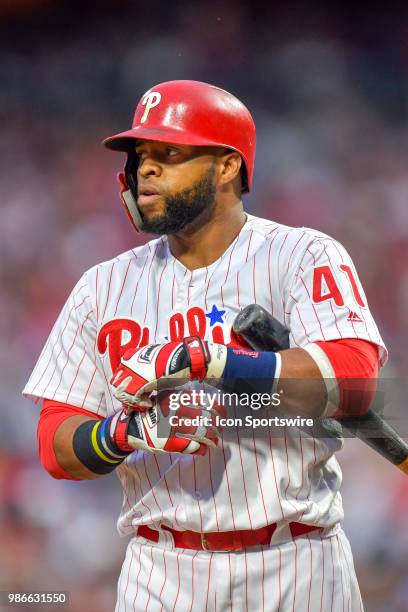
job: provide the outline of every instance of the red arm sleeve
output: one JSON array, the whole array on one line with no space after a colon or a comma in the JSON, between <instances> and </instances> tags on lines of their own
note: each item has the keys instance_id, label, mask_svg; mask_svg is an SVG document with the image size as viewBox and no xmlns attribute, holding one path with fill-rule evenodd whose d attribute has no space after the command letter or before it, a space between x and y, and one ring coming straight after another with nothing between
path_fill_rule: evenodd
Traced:
<instances>
[{"instance_id":1,"label":"red arm sleeve","mask_svg":"<svg viewBox=\"0 0 408 612\"><path fill-rule=\"evenodd\" d=\"M70 417L80 414L87 416L91 419L102 418L94 413L71 405L45 399L40 413L37 430L37 435L40 461L47 472L52 476L57 479L77 480L66 472L58 463L53 444L55 433L63 421Z\"/></svg>"},{"instance_id":2,"label":"red arm sleeve","mask_svg":"<svg viewBox=\"0 0 408 612\"><path fill-rule=\"evenodd\" d=\"M377 380L379 368L378 346L362 339L345 339L324 342L319 340L316 344L323 350L329 360L337 379L339 390L339 406L337 412L333 415L337 418L348 416L357 416L367 412L375 396L377 385Z\"/></svg>"}]
</instances>

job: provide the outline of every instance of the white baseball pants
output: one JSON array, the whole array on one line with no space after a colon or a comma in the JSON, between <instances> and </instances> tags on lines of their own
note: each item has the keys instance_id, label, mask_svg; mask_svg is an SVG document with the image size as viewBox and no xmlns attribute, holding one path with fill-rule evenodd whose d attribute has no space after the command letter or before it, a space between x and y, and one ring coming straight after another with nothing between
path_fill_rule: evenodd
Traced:
<instances>
[{"instance_id":1,"label":"white baseball pants","mask_svg":"<svg viewBox=\"0 0 408 612\"><path fill-rule=\"evenodd\" d=\"M363 608L349 543L342 529L338 527L328 532L314 532L277 545L264 546L232 553L199 551L175 548L168 534L156 544L140 537L133 538L129 543L118 583L118 597L115 612L155 612L160 611L207 612L288 612L362 612Z\"/></svg>"}]
</instances>

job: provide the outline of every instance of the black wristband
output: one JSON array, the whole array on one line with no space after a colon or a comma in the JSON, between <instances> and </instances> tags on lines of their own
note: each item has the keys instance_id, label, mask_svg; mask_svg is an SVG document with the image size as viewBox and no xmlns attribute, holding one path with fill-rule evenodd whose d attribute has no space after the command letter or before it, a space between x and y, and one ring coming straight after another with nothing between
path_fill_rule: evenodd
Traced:
<instances>
[{"instance_id":1,"label":"black wristband","mask_svg":"<svg viewBox=\"0 0 408 612\"><path fill-rule=\"evenodd\" d=\"M121 451L114 447L108 435L105 436L105 431L109 429L109 426L112 416L103 421L97 420L92 420L82 423L75 431L72 444L74 453L81 463L91 471L97 474L107 474L113 471L126 457L130 453Z\"/></svg>"}]
</instances>

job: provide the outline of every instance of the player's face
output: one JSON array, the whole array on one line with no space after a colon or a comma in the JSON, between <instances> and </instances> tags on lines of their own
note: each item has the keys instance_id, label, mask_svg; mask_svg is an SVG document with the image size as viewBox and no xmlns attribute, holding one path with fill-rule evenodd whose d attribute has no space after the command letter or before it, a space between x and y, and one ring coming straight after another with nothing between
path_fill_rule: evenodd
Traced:
<instances>
[{"instance_id":1,"label":"player's face","mask_svg":"<svg viewBox=\"0 0 408 612\"><path fill-rule=\"evenodd\" d=\"M199 223L201 218L214 207L216 190L216 167L221 154L226 152L218 147L197 147L147 141L140 141L136 147L139 163L137 174L138 190L138 204L143 220L142 230L157 234L175 234L194 223Z\"/></svg>"}]
</instances>

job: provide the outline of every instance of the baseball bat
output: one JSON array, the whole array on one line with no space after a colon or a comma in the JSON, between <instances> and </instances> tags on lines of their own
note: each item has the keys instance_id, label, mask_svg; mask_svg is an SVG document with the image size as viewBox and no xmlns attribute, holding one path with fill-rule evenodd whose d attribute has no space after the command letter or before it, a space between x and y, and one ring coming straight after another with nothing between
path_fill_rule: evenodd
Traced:
<instances>
[{"instance_id":1,"label":"baseball bat","mask_svg":"<svg viewBox=\"0 0 408 612\"><path fill-rule=\"evenodd\" d=\"M334 419L346 431L357 437L408 475L408 443L377 413L373 409L369 409L366 413L360 416L338 419ZM289 348L289 330L262 307L256 304L251 304L244 308L237 316L233 324L233 330L244 339L254 350L263 351L277 351ZM339 434L338 428L333 435L333 428L322 423L323 428L330 436ZM372 432L371 436L368 432Z\"/></svg>"}]
</instances>

